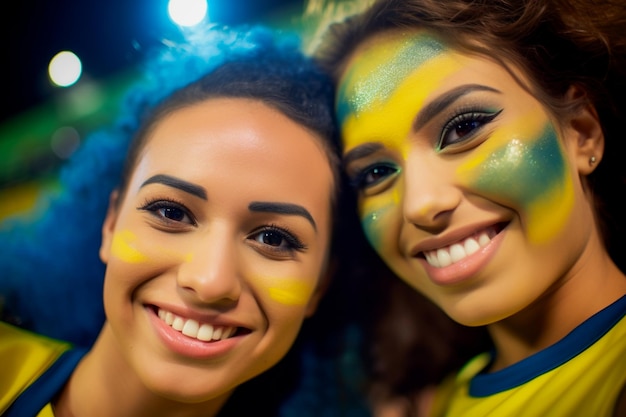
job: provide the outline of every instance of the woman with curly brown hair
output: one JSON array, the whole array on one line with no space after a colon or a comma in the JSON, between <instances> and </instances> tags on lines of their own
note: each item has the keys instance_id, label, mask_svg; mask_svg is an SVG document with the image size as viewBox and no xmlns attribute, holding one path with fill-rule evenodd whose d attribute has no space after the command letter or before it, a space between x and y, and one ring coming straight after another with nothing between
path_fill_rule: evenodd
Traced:
<instances>
[{"instance_id":1,"label":"woman with curly brown hair","mask_svg":"<svg viewBox=\"0 0 626 417\"><path fill-rule=\"evenodd\" d=\"M470 360L457 375L440 384L426 408L422 388L412 391L404 414L439 416L626 416L626 294L623 197L625 190L623 122L626 113L626 8L622 1L560 0L411 0L383 0L362 13L332 26L317 55L334 74L337 82L336 114L342 131L344 168L356 187L361 225L370 244L395 274L461 325L486 328L495 348Z\"/></svg>"}]
</instances>

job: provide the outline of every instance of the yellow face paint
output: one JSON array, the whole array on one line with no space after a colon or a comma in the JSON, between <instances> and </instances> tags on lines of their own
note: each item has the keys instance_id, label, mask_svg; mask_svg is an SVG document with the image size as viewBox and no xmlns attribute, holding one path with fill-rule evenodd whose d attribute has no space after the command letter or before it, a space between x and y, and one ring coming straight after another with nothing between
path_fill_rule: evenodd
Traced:
<instances>
[{"instance_id":1,"label":"yellow face paint","mask_svg":"<svg viewBox=\"0 0 626 417\"><path fill-rule=\"evenodd\" d=\"M536 244L546 243L561 232L574 206L574 191L571 177L567 174L567 164L562 147L554 129L546 115L538 108L518 118L515 122L502 126L490 136L490 140L474 151L471 158L457 169L459 181L499 200L515 206L523 206L527 224L529 240Z\"/></svg>"},{"instance_id":2,"label":"yellow face paint","mask_svg":"<svg viewBox=\"0 0 626 417\"><path fill-rule=\"evenodd\" d=\"M444 90L449 80L471 63L473 58L456 52L424 33L407 35L396 34L387 42L381 41L363 49L350 63L339 87L337 106L345 152L371 142L379 144L401 156L401 161L405 161L411 144L410 137L415 115L440 88ZM562 230L574 205L574 191L572 181L568 174L567 162L558 137L548 117L538 103L524 115L509 123L499 126L486 142L467 155L471 157L457 169L458 182L508 205L522 208L530 242L538 244L548 242ZM382 193L361 196L360 209L362 224L369 241L377 249L384 245L382 239L391 220L384 218L399 214L393 208L402 202L401 181L396 181L392 187Z\"/></svg>"},{"instance_id":3,"label":"yellow face paint","mask_svg":"<svg viewBox=\"0 0 626 417\"><path fill-rule=\"evenodd\" d=\"M389 221L393 218L393 214L401 200L400 193L400 187L396 186L391 192L379 195L373 198L361 199L359 205L359 212L361 215L361 223L366 237L369 243L378 251L382 250L383 242Z\"/></svg>"},{"instance_id":4,"label":"yellow face paint","mask_svg":"<svg viewBox=\"0 0 626 417\"><path fill-rule=\"evenodd\" d=\"M412 34L392 43L370 49L366 55L358 57L350 64L350 69L342 79L338 93L337 110L340 122L345 152L370 141L380 143L388 149L396 151L405 159L409 148L407 137L412 128L414 114L406 109L420 109L429 95L463 64L464 57L449 53L442 43L427 35L421 34ZM371 198L362 198L360 204L361 221L366 235L373 247L380 248L386 223L385 218L393 213L403 199L400 184L396 184L391 190Z\"/></svg>"},{"instance_id":5,"label":"yellow face paint","mask_svg":"<svg viewBox=\"0 0 626 417\"><path fill-rule=\"evenodd\" d=\"M270 278L264 277L262 280L267 286L268 293L271 299L285 305L302 306L308 303L314 291L314 287L308 283L298 279L288 278Z\"/></svg>"},{"instance_id":6,"label":"yellow face paint","mask_svg":"<svg viewBox=\"0 0 626 417\"><path fill-rule=\"evenodd\" d=\"M342 138L346 152L368 141L377 141L392 149L398 150L406 157L406 138L411 129L414 115L405 110L421 108L428 95L450 75L457 71L461 58L445 52L443 45L425 35L413 35L389 48L376 48L365 56L355 60L351 65L351 69L342 79L337 101L338 115L341 124ZM362 91L368 83L382 86L366 94Z\"/></svg>"},{"instance_id":7,"label":"yellow face paint","mask_svg":"<svg viewBox=\"0 0 626 417\"><path fill-rule=\"evenodd\" d=\"M138 248L138 239L135 234L127 230L123 230L115 233L113 237L111 250L113 255L119 259L128 263L140 263L148 261L150 258ZM159 252L155 257L161 258L180 259L184 262L192 262L194 255L191 253L183 254L167 249L160 248L155 250Z\"/></svg>"},{"instance_id":8,"label":"yellow face paint","mask_svg":"<svg viewBox=\"0 0 626 417\"><path fill-rule=\"evenodd\" d=\"M127 230L123 230L115 233L113 237L111 251L114 256L127 263L141 263L147 261L148 259L137 247L137 237L131 232Z\"/></svg>"}]
</instances>

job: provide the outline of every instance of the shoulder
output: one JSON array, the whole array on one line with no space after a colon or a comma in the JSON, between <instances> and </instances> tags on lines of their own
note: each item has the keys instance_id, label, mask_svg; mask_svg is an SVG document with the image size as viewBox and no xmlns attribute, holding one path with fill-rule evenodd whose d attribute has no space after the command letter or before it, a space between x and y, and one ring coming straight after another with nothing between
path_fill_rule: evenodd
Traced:
<instances>
[{"instance_id":1,"label":"shoulder","mask_svg":"<svg viewBox=\"0 0 626 417\"><path fill-rule=\"evenodd\" d=\"M69 343L59 341L35 334L20 328L0 322L0 361L4 364L10 364L10 366L3 366L0 372L0 414L31 384L45 372L60 356L64 352L72 348Z\"/></svg>"}]
</instances>

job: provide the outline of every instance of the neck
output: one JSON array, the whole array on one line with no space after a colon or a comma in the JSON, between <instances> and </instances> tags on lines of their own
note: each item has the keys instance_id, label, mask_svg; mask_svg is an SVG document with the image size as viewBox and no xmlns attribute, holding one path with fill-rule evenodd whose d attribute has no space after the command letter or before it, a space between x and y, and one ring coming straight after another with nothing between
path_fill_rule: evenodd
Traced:
<instances>
[{"instance_id":1,"label":"neck","mask_svg":"<svg viewBox=\"0 0 626 417\"><path fill-rule=\"evenodd\" d=\"M579 264L560 279L536 301L515 315L506 319L488 326L497 354L491 370L495 371L511 365L558 342L575 328L596 313L613 303L626 293L626 277L611 260L605 251L602 250L594 256L583 257Z\"/></svg>"},{"instance_id":2,"label":"neck","mask_svg":"<svg viewBox=\"0 0 626 417\"><path fill-rule=\"evenodd\" d=\"M60 417L142 417L146 416L175 417L215 417L228 398L229 393L209 401L198 403L184 403L163 397L151 391L140 379L119 352L110 328L106 324L90 352L81 361L55 403L55 416Z\"/></svg>"}]
</instances>

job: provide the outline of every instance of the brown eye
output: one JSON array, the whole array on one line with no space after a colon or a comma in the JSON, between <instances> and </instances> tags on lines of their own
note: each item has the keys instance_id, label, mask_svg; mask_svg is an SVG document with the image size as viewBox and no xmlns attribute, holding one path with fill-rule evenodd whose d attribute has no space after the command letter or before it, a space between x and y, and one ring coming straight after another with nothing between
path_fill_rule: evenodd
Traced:
<instances>
[{"instance_id":1,"label":"brown eye","mask_svg":"<svg viewBox=\"0 0 626 417\"><path fill-rule=\"evenodd\" d=\"M438 150L442 150L448 146L462 142L469 139L485 125L495 119L500 114L502 110L488 113L484 112L470 112L461 114L456 116L452 119L444 126L438 145Z\"/></svg>"},{"instance_id":2,"label":"brown eye","mask_svg":"<svg viewBox=\"0 0 626 417\"><path fill-rule=\"evenodd\" d=\"M177 223L195 225L196 223L189 211L183 206L177 202L166 200L158 200L149 202L139 209L149 212L158 219L164 223L173 224Z\"/></svg>"},{"instance_id":3,"label":"brown eye","mask_svg":"<svg viewBox=\"0 0 626 417\"><path fill-rule=\"evenodd\" d=\"M272 231L265 231L260 233L258 237L258 242L266 244L272 246L280 246L284 243L285 239L282 235Z\"/></svg>"},{"instance_id":4,"label":"brown eye","mask_svg":"<svg viewBox=\"0 0 626 417\"><path fill-rule=\"evenodd\" d=\"M303 250L307 248L298 238L288 231L282 228L274 226L265 226L253 233L249 238L261 245L271 247L274 251L290 252Z\"/></svg>"},{"instance_id":5,"label":"brown eye","mask_svg":"<svg viewBox=\"0 0 626 417\"><path fill-rule=\"evenodd\" d=\"M367 167L359 172L352 181L352 185L357 189L362 190L375 185L385 180L386 179L395 175L400 171L400 168L390 163L379 163Z\"/></svg>"}]
</instances>

